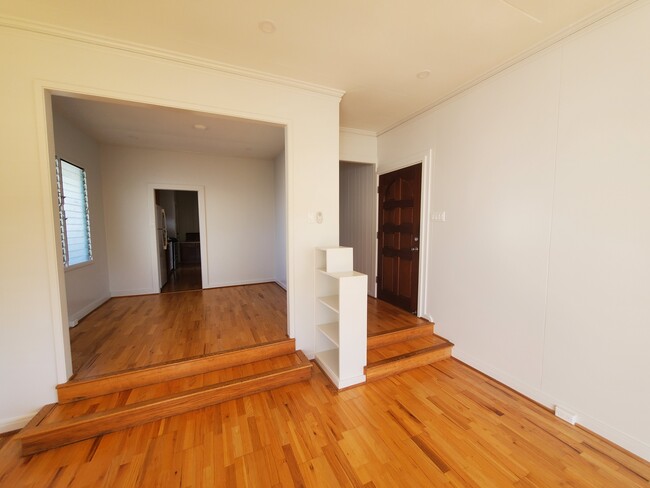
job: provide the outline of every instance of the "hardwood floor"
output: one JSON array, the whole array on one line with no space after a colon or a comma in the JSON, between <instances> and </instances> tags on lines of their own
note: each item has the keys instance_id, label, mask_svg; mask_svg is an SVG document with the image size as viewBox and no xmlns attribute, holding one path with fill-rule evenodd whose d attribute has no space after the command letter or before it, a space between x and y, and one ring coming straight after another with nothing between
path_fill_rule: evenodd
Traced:
<instances>
[{"instance_id":1,"label":"hardwood floor","mask_svg":"<svg viewBox=\"0 0 650 488\"><path fill-rule=\"evenodd\" d=\"M420 318L405 311L387 302L370 297L368 297L368 308L367 312L368 334L369 337L375 335L399 329L421 325L430 324L427 320Z\"/></svg>"},{"instance_id":2,"label":"hardwood floor","mask_svg":"<svg viewBox=\"0 0 650 488\"><path fill-rule=\"evenodd\" d=\"M161 293L165 293L181 291L200 290L202 286L201 268L200 264L189 264L185 265L179 264L176 270L175 270L169 274L167 283L162 288Z\"/></svg>"},{"instance_id":3,"label":"hardwood floor","mask_svg":"<svg viewBox=\"0 0 650 488\"><path fill-rule=\"evenodd\" d=\"M112 373L254 345L286 338L286 292L275 283L261 284L164 294L114 298L80 321L79 325L70 330L73 368L77 379ZM368 297L368 336L430 323L385 302Z\"/></svg>"},{"instance_id":4,"label":"hardwood floor","mask_svg":"<svg viewBox=\"0 0 650 488\"><path fill-rule=\"evenodd\" d=\"M113 298L81 321L78 326L70 330L73 368L77 379L136 368L279 340L286 338L286 292L275 283L263 284L164 294Z\"/></svg>"},{"instance_id":5,"label":"hardwood floor","mask_svg":"<svg viewBox=\"0 0 650 488\"><path fill-rule=\"evenodd\" d=\"M11 432L0 433L0 451L4 445L19 431L9 431Z\"/></svg>"},{"instance_id":6,"label":"hardwood floor","mask_svg":"<svg viewBox=\"0 0 650 488\"><path fill-rule=\"evenodd\" d=\"M26 457L18 456L19 444L11 439L0 452L0 487L86 486L101 487L241 486L264 487L296 486L319 487L446 487L647 487L650 479L650 464L637 458L580 429L566 424L544 409L455 360L450 359L338 393L316 368L311 380L220 404Z\"/></svg>"}]
</instances>

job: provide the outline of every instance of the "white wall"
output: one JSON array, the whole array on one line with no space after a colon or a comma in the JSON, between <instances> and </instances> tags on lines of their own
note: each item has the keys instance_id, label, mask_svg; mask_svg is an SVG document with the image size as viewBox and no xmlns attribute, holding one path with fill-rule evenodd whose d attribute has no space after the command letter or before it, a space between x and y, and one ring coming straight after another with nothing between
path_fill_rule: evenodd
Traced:
<instances>
[{"instance_id":1,"label":"white wall","mask_svg":"<svg viewBox=\"0 0 650 488\"><path fill-rule=\"evenodd\" d=\"M285 150L275 158L274 164L274 186L275 200L274 204L275 216L274 264L274 280L284 288L286 289L287 285L286 260L286 189Z\"/></svg>"},{"instance_id":2,"label":"white wall","mask_svg":"<svg viewBox=\"0 0 650 488\"><path fill-rule=\"evenodd\" d=\"M345 128L340 129L339 159L342 161L377 164L378 159L377 138L375 134L367 131Z\"/></svg>"},{"instance_id":3,"label":"white wall","mask_svg":"<svg viewBox=\"0 0 650 488\"><path fill-rule=\"evenodd\" d=\"M650 150L650 65L646 54L650 51L650 6L646 2L516 66L431 111L379 137L380 168L434 150L435 160L431 179L424 183L433 196L428 212L445 211L447 222L431 222L428 250L426 313L434 318L437 332L455 342L454 355L548 406L561 405L577 413L580 423L647 459L650 455L650 385L648 381L650 332Z\"/></svg>"},{"instance_id":4,"label":"white wall","mask_svg":"<svg viewBox=\"0 0 650 488\"><path fill-rule=\"evenodd\" d=\"M339 189L340 203L339 207L340 245L353 247L354 270L366 274L368 278L368 294L375 297L376 255L376 234L377 230L376 219L377 190L375 166L371 164L352 163L340 162Z\"/></svg>"},{"instance_id":5,"label":"white wall","mask_svg":"<svg viewBox=\"0 0 650 488\"><path fill-rule=\"evenodd\" d=\"M274 161L218 157L206 154L102 145L101 155L111 291L112 296L156 292L157 283L153 283L151 235L154 231L150 211L151 185L183 185L204 187L207 235L201 236L207 252L208 280L202 287L207 288L248 283L274 281L274 248L268 244L275 239L274 203ZM185 240L184 230L180 237Z\"/></svg>"},{"instance_id":6,"label":"white wall","mask_svg":"<svg viewBox=\"0 0 650 488\"><path fill-rule=\"evenodd\" d=\"M108 274L101 177L98 145L65 118L54 113L54 133L56 154L61 158L83 168L86 174L88 192L91 238L93 259L91 263L73 267L65 271L65 289L69 322L77 321L89 313L110 298Z\"/></svg>"},{"instance_id":7,"label":"white wall","mask_svg":"<svg viewBox=\"0 0 650 488\"><path fill-rule=\"evenodd\" d=\"M47 124L48 108L45 88L255 119L287 126L288 274L289 322L298 348L313 355L314 284L313 247L338 245L338 111L340 92L286 85L212 68L209 63L164 53L149 53L141 47L105 47L100 40L85 35L84 42L73 40L74 34L59 38L47 34L0 26L0 57L3 61L0 83L0 144L3 149L3 162L0 166L0 204L4 225L21 239L3 239L2 275L0 279L0 368L0 430L17 427L43 405L55 401L55 385L71 375L67 341L67 309L60 299L63 277L54 223L54 205L50 167L53 150ZM309 224L306 217L307 211L322 211L325 218L323 224Z\"/></svg>"}]
</instances>

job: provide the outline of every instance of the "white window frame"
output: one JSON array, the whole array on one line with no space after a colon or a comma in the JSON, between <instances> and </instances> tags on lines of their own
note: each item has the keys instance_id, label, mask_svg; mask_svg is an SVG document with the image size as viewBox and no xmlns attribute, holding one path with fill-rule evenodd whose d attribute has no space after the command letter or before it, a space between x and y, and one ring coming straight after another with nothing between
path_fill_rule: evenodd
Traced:
<instances>
[{"instance_id":1,"label":"white window frame","mask_svg":"<svg viewBox=\"0 0 650 488\"><path fill-rule=\"evenodd\" d=\"M56 156L56 169L55 173L57 182L57 189L59 216L61 246L64 266L66 270L87 265L93 262L92 243L90 225L90 216L88 200L87 175L83 167L76 165L65 159ZM82 212L85 217L82 221L84 232L84 251L87 251L83 260L71 262L71 251L68 239L68 231L67 222L69 217L66 216L65 193L65 187L63 175L63 164L80 171L83 188L82 193Z\"/></svg>"}]
</instances>

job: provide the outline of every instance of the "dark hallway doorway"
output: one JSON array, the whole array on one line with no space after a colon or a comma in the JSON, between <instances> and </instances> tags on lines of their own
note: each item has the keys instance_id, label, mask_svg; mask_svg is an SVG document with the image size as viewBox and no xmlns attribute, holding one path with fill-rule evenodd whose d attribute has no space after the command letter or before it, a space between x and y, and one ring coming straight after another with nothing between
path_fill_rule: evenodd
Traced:
<instances>
[{"instance_id":1,"label":"dark hallway doorway","mask_svg":"<svg viewBox=\"0 0 650 488\"><path fill-rule=\"evenodd\" d=\"M166 237L166 248L160 250L160 257L161 293L202 289L200 235L199 224L198 191L174 190L155 190L156 209L163 209L164 226Z\"/></svg>"}]
</instances>

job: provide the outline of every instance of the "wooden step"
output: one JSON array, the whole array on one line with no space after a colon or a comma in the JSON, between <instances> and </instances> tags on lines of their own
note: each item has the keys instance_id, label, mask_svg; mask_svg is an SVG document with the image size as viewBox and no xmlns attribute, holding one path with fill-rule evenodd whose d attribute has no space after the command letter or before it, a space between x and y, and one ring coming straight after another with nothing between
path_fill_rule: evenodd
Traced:
<instances>
[{"instance_id":1,"label":"wooden step","mask_svg":"<svg viewBox=\"0 0 650 488\"><path fill-rule=\"evenodd\" d=\"M367 347L369 349L375 349L380 347L413 339L423 337L429 337L433 335L434 331L434 325L432 322L427 324L412 326L408 326L386 332L383 332L368 336Z\"/></svg>"},{"instance_id":2,"label":"wooden step","mask_svg":"<svg viewBox=\"0 0 650 488\"><path fill-rule=\"evenodd\" d=\"M166 381L200 374L288 354L295 352L295 339L287 339L250 347L240 348L190 359L172 361L153 366L145 367L112 374L91 377L78 380L74 379L57 386L58 403L62 404L80 400Z\"/></svg>"},{"instance_id":3,"label":"wooden step","mask_svg":"<svg viewBox=\"0 0 650 488\"><path fill-rule=\"evenodd\" d=\"M162 385L153 385L64 405L58 405L36 426L24 429L14 437L22 443L22 455L27 455L168 417L184 413L245 396L302 381L310 378L312 365L300 350L290 355L261 361L247 365L172 381ZM228 373L235 378L192 388L195 384L209 381L214 374L221 378ZM161 396L155 394L163 387L173 389L172 393ZM105 400L122 401L122 405L115 406ZM128 396L134 396L136 403L127 403ZM245 374L265 367L266 371L250 374ZM290 365L278 368L277 364L283 362Z\"/></svg>"},{"instance_id":4,"label":"wooden step","mask_svg":"<svg viewBox=\"0 0 650 488\"><path fill-rule=\"evenodd\" d=\"M432 363L450 357L453 344L443 338L434 335L427 337L422 337L380 347L368 351L368 364L365 370L366 378L368 382Z\"/></svg>"}]
</instances>

